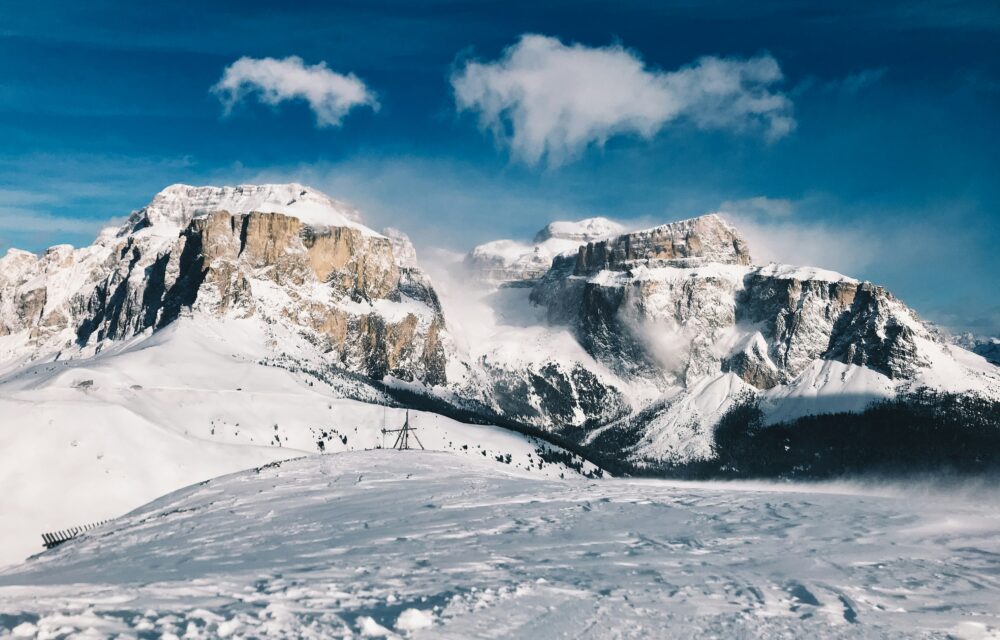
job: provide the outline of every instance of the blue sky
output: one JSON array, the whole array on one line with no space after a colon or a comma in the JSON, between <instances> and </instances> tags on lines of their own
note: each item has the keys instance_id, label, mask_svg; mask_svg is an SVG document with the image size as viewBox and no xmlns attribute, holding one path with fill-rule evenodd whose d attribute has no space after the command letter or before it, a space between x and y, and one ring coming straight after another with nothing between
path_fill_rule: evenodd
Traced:
<instances>
[{"instance_id":1,"label":"blue sky","mask_svg":"<svg viewBox=\"0 0 1000 640\"><path fill-rule=\"evenodd\" d=\"M931 320L999 334L1000 229L1000 7L994 2L877 3L767 2L517 2L73 3L19 3L3 0L0 36L0 251L12 246L36 250L61 241L85 245L108 220L125 216L170 183L214 184L298 180L358 205L372 226L398 225L421 247L461 249L498 237L527 238L551 219L602 215L650 225L723 208L743 227L758 258L816 264L882 283ZM371 99L339 114L339 126L325 126L304 98L264 104L259 91L236 95L227 115L224 92L211 90L239 58L283 60L291 56L361 82ZM762 80L722 105L698 92L715 77L698 64L707 56L750 78L758 61L774 61L781 77ZM528 102L516 56L529 54L525 33L539 36L551 80L570 83ZM554 100L574 114L583 134L546 128L545 110ZM453 82L471 67L480 75L463 104ZM621 70L637 63L635 79ZM582 67L565 62L579 53ZM788 118L795 127L776 130Z\"/></svg>"}]
</instances>

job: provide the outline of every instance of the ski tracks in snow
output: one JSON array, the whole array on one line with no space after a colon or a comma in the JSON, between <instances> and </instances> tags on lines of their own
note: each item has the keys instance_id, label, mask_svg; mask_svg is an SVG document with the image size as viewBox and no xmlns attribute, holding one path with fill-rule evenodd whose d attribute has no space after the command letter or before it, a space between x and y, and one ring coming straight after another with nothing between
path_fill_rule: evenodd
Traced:
<instances>
[{"instance_id":1,"label":"ski tracks in snow","mask_svg":"<svg viewBox=\"0 0 1000 640\"><path fill-rule=\"evenodd\" d=\"M449 453L379 451L314 457L226 477L179 491L0 575L0 630L51 637L90 630L97 635L330 637L338 634L428 637L618 638L675 637L990 637L1000 626L1000 506L928 497L918 501L898 496L626 480L540 479Z\"/></svg>"}]
</instances>

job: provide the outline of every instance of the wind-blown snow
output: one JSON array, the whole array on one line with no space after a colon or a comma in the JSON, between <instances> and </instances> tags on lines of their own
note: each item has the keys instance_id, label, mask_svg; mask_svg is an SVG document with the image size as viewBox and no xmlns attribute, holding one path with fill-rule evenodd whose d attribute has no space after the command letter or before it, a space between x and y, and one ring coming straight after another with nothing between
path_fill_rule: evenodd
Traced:
<instances>
[{"instance_id":1,"label":"wind-blown snow","mask_svg":"<svg viewBox=\"0 0 1000 640\"><path fill-rule=\"evenodd\" d=\"M593 217L575 221L553 221L536 234L535 242L540 243L553 238L572 240L583 243L611 237L623 233L627 227L605 217Z\"/></svg>"},{"instance_id":2,"label":"wind-blown snow","mask_svg":"<svg viewBox=\"0 0 1000 640\"><path fill-rule=\"evenodd\" d=\"M780 279L793 279L803 281L812 280L824 282L837 282L858 283L858 280L830 270L806 266L798 266L774 263L757 268L757 275L773 277Z\"/></svg>"},{"instance_id":3,"label":"wind-blown snow","mask_svg":"<svg viewBox=\"0 0 1000 640\"><path fill-rule=\"evenodd\" d=\"M843 485L689 484L677 482L541 478L475 457L446 453L379 451L313 457L225 477L169 495L0 575L0 627L33 635L66 634L213 637L344 637L355 634L423 638L732 638L747 637L984 638L1000 633L1000 505L994 492L968 499L952 494L859 490Z\"/></svg>"}]
</instances>

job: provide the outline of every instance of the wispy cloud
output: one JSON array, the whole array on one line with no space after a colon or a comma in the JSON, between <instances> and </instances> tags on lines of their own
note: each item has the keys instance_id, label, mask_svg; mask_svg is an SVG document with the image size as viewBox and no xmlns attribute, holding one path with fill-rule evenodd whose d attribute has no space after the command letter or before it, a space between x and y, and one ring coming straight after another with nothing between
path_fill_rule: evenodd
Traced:
<instances>
[{"instance_id":1,"label":"wispy cloud","mask_svg":"<svg viewBox=\"0 0 1000 640\"><path fill-rule=\"evenodd\" d=\"M888 71L887 67L878 67L880 68L866 69L848 75L839 81L839 87L841 91L851 94L855 94L867 87L876 84L882 80Z\"/></svg>"},{"instance_id":2,"label":"wispy cloud","mask_svg":"<svg viewBox=\"0 0 1000 640\"><path fill-rule=\"evenodd\" d=\"M378 103L375 95L364 82L352 73L340 74L328 68L325 62L307 66L302 59L295 55L283 59L243 57L226 68L221 79L210 90L220 98L228 115L237 103L248 97L255 97L265 104L276 106L285 101L301 99L306 102L315 115L318 127L337 127L350 110L356 107L367 106L378 110Z\"/></svg>"},{"instance_id":3,"label":"wispy cloud","mask_svg":"<svg viewBox=\"0 0 1000 640\"><path fill-rule=\"evenodd\" d=\"M591 144L602 145L613 135L632 134L651 139L666 123L683 120L703 129L756 130L773 140L786 135L795 128L791 100L773 87L784 78L777 60L766 54L747 59L705 57L674 71L664 72L648 68L637 54L619 45L592 48L579 44L565 45L558 39L541 35L525 35L505 50L500 59L492 62L469 61L456 70L451 79L458 109L478 112L481 125L510 147L515 156L531 165L544 159L551 165L558 165L578 155Z\"/></svg>"},{"instance_id":4,"label":"wispy cloud","mask_svg":"<svg viewBox=\"0 0 1000 640\"><path fill-rule=\"evenodd\" d=\"M764 264L770 262L814 266L831 269L853 276L859 276L880 259L886 242L866 228L857 228L831 223L770 219L730 213L726 217L738 228L747 240L754 262Z\"/></svg>"},{"instance_id":5,"label":"wispy cloud","mask_svg":"<svg viewBox=\"0 0 1000 640\"><path fill-rule=\"evenodd\" d=\"M887 67L867 68L840 77L825 79L814 76L809 76L803 79L790 93L797 96L810 91L815 91L830 95L837 95L845 97L852 97L882 82L889 71Z\"/></svg>"}]
</instances>

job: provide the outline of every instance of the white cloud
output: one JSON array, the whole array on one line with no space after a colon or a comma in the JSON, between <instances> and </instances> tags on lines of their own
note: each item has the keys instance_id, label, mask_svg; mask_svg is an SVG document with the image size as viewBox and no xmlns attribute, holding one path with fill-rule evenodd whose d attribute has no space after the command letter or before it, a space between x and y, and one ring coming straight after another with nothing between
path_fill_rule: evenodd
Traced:
<instances>
[{"instance_id":1,"label":"white cloud","mask_svg":"<svg viewBox=\"0 0 1000 640\"><path fill-rule=\"evenodd\" d=\"M683 120L703 129L758 130L771 140L787 135L795 126L790 99L772 87L783 79L777 60L767 54L747 59L704 57L675 71L665 72L649 69L637 55L619 45L594 48L578 44L566 45L556 38L539 35L523 35L517 43L506 49L499 60L491 62L468 61L451 78L458 109L478 112L482 127L489 129L521 159L532 165L544 159L553 166L579 155L589 144L603 145L608 138L621 134L634 134L650 139L668 122Z\"/></svg>"},{"instance_id":2,"label":"white cloud","mask_svg":"<svg viewBox=\"0 0 1000 640\"><path fill-rule=\"evenodd\" d=\"M222 101L228 114L234 106L246 97L255 95L263 103L274 106L288 100L302 99L306 101L316 117L317 127L339 126L347 113L355 107L368 106L377 110L378 104L375 96L361 79L351 73L344 75L330 70L323 61L315 65L306 65L297 55L282 59L268 58L257 59L246 57L241 58L226 68L221 79L211 89Z\"/></svg>"}]
</instances>

